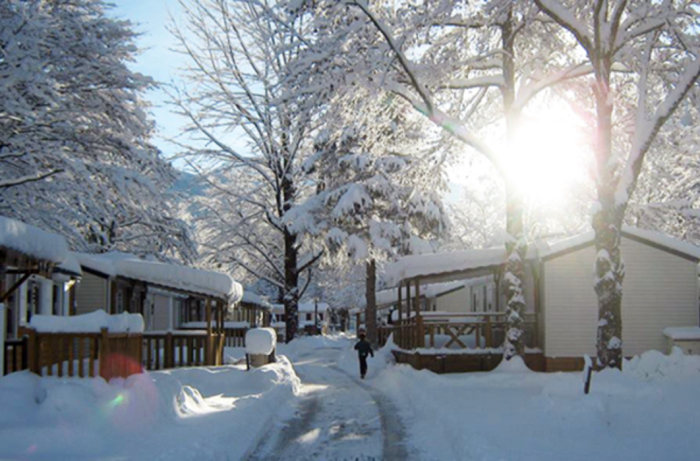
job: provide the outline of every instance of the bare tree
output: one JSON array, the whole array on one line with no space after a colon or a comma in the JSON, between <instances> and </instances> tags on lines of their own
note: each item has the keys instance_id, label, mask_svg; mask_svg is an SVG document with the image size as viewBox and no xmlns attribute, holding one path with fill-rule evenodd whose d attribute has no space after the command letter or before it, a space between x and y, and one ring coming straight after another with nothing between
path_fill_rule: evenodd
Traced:
<instances>
[{"instance_id":1,"label":"bare tree","mask_svg":"<svg viewBox=\"0 0 700 461\"><path fill-rule=\"evenodd\" d=\"M190 130L205 147L190 147L190 159L212 192L199 219L199 226L204 232L204 254L211 263L223 265L232 270L240 266L252 277L263 279L277 290L278 302L285 305L287 342L295 337L298 325L298 302L311 281L311 270L322 254L305 245L305 240L286 224L285 217L310 186L301 167L311 149L310 136L318 121L315 112L323 95L310 95L303 105L293 100L281 101L282 79L288 62L297 56L305 25L300 21L282 26L265 16L276 9L275 2L261 1L193 0L182 2L186 18L186 28L174 27L173 31L191 64L186 74L191 84L175 101L181 112L191 120Z\"/></svg>"}]
</instances>

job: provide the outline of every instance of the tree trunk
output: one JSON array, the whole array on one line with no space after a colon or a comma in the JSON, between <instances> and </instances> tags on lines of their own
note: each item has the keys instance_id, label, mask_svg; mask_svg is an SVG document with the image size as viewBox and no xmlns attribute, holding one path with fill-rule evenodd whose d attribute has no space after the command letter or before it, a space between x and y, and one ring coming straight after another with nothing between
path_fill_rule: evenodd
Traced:
<instances>
[{"instance_id":1,"label":"tree trunk","mask_svg":"<svg viewBox=\"0 0 700 461\"><path fill-rule=\"evenodd\" d=\"M506 299L506 314L507 328L503 348L505 360L509 360L515 356L522 356L524 352L524 323L522 315L525 309L525 301L523 285L525 262L527 247L522 224L522 202L515 190L508 186L507 191L507 239L505 243L506 249L506 259L505 272L502 279L502 289Z\"/></svg>"},{"instance_id":2,"label":"tree trunk","mask_svg":"<svg viewBox=\"0 0 700 461\"><path fill-rule=\"evenodd\" d=\"M615 368L622 369L622 318L621 314L622 286L625 270L620 251L621 227L621 219L616 219L614 211L602 210L594 216L593 226L595 231L596 254L594 286L598 301L599 318L596 343L597 351L597 367L602 368Z\"/></svg>"},{"instance_id":3,"label":"tree trunk","mask_svg":"<svg viewBox=\"0 0 700 461\"><path fill-rule=\"evenodd\" d=\"M367 338L371 345L376 348L378 344L377 327L376 294L376 261L372 259L366 263L366 316Z\"/></svg>"},{"instance_id":4,"label":"tree trunk","mask_svg":"<svg viewBox=\"0 0 700 461\"><path fill-rule=\"evenodd\" d=\"M298 330L298 275L297 266L298 252L296 246L296 236L292 234L286 229L284 231L284 247L285 257L284 261L285 281L285 295L283 300L285 311L285 317L286 321L285 330L285 342L288 343L295 338Z\"/></svg>"},{"instance_id":5,"label":"tree trunk","mask_svg":"<svg viewBox=\"0 0 700 461\"><path fill-rule=\"evenodd\" d=\"M594 89L596 99L597 131L598 141L596 145L597 176L597 194L599 202L599 210L593 215L593 226L595 234L596 254L594 287L598 300L599 318L596 343L597 353L597 367L602 368L622 368L622 320L621 313L622 285L625 271L620 252L621 227L626 204L616 204L615 195L616 184L614 166L611 162L612 156L612 117L613 109L609 93L610 69L610 59L604 55L599 61L596 74L597 82Z\"/></svg>"}]
</instances>

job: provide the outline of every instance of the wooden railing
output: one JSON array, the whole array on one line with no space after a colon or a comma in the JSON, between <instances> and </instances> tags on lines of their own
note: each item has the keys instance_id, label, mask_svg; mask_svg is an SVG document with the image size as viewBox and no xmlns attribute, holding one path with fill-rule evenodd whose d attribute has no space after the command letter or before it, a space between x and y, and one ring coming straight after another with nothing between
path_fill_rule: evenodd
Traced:
<instances>
[{"instance_id":1,"label":"wooden railing","mask_svg":"<svg viewBox=\"0 0 700 461\"><path fill-rule=\"evenodd\" d=\"M2 370L4 375L14 372L24 370L28 368L28 342L26 336L19 339L11 339L5 340L3 349L4 359L4 369Z\"/></svg>"},{"instance_id":2,"label":"wooden railing","mask_svg":"<svg viewBox=\"0 0 700 461\"><path fill-rule=\"evenodd\" d=\"M190 366L214 366L223 364L223 349L225 341L225 335L213 333L209 336L206 331L196 330L177 330L179 331L155 332L147 332L143 333L144 352L143 359L144 367L148 370L157 370Z\"/></svg>"},{"instance_id":3,"label":"wooden railing","mask_svg":"<svg viewBox=\"0 0 700 461\"><path fill-rule=\"evenodd\" d=\"M420 316L416 316L398 321L391 325L378 328L378 341L380 346L385 345L389 335L393 334L393 341L399 347L407 350L426 347L436 348L436 336L441 335L447 336L447 342L440 347L449 348L455 345L463 349L471 348L486 349L500 347L507 327L506 317L505 313L480 312L447 314L440 313L422 312ZM525 328L529 330L530 335L526 337L526 347L538 347L537 340L537 319L535 313L526 313L524 317ZM462 339L466 336L473 338L473 344L468 344Z\"/></svg>"},{"instance_id":4,"label":"wooden railing","mask_svg":"<svg viewBox=\"0 0 700 461\"><path fill-rule=\"evenodd\" d=\"M21 330L26 346L26 368L41 376L76 377L94 377L98 375L106 379L118 376L125 377L141 371L141 334L109 333L105 328L99 333L45 333L26 328ZM17 367L10 371L20 371Z\"/></svg>"}]
</instances>

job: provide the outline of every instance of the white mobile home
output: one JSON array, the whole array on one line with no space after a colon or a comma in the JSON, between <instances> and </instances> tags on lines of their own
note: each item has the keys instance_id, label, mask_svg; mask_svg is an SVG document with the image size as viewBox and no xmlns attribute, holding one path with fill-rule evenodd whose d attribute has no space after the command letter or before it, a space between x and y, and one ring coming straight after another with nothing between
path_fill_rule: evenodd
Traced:
<instances>
[{"instance_id":1,"label":"white mobile home","mask_svg":"<svg viewBox=\"0 0 700 461\"><path fill-rule=\"evenodd\" d=\"M594 234L590 232L549 245L540 243L532 246L528 251L525 276L526 320L530 319L526 329L528 346L541 349L548 370L579 369L584 355L595 355L595 343L598 314L597 298L593 288L595 255ZM698 267L700 248L662 234L625 227L622 234L622 254L626 267L622 303L623 337L623 352L625 356L633 356L649 350L666 351L665 327L691 327L699 325L698 295ZM435 310L452 313L503 311L504 299L496 294L505 259L505 249L489 249L439 255L415 256L405 258L387 268L387 277L406 291L406 284L427 291L430 284L460 281L465 287L437 298Z\"/></svg>"}]
</instances>

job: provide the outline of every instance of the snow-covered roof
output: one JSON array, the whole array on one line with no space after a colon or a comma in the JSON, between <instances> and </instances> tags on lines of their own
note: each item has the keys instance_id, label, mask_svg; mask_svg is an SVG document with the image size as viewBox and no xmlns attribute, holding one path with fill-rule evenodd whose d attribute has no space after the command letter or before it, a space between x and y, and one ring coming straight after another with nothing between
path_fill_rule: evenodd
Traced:
<instances>
[{"instance_id":1,"label":"snow-covered roof","mask_svg":"<svg viewBox=\"0 0 700 461\"><path fill-rule=\"evenodd\" d=\"M82 275L81 265L78 260L72 252L68 252L66 259L62 263L57 266L56 271L64 273L70 275Z\"/></svg>"},{"instance_id":2,"label":"snow-covered roof","mask_svg":"<svg viewBox=\"0 0 700 461\"><path fill-rule=\"evenodd\" d=\"M311 302L299 302L298 307L299 312L314 312L315 308L315 304L312 300ZM272 312L276 314L284 314L284 304L272 304ZM326 302L318 302L318 312L324 312L328 310L329 306Z\"/></svg>"},{"instance_id":3,"label":"snow-covered roof","mask_svg":"<svg viewBox=\"0 0 700 461\"><path fill-rule=\"evenodd\" d=\"M700 341L700 327L696 326L688 326L684 327L668 327L664 328L663 333L666 336L674 340L696 340Z\"/></svg>"},{"instance_id":4,"label":"snow-covered roof","mask_svg":"<svg viewBox=\"0 0 700 461\"><path fill-rule=\"evenodd\" d=\"M83 266L110 276L120 276L144 281L164 286L207 295L227 298L232 302L238 302L242 298L243 292L242 286L227 274L184 266L153 261L143 260L132 254L117 252L112 252L101 254L94 254L76 253L77 258Z\"/></svg>"},{"instance_id":5,"label":"snow-covered roof","mask_svg":"<svg viewBox=\"0 0 700 461\"><path fill-rule=\"evenodd\" d=\"M422 297L433 298L452 291L462 288L489 282L494 278L491 276L486 276L466 280L462 280L451 282L438 283L423 285L420 288L420 293ZM377 306L381 306L396 303L398 299L397 287L391 289L383 290L376 293L376 302ZM410 290L410 295L413 299L415 295L415 285L411 285ZM402 288L402 298L405 298L405 288Z\"/></svg>"},{"instance_id":6,"label":"snow-covered roof","mask_svg":"<svg viewBox=\"0 0 700 461\"><path fill-rule=\"evenodd\" d=\"M386 265L385 276L389 285L397 285L399 281L419 277L432 276L446 273L450 273L497 266L505 262L506 253L505 248L491 248L493 249L458 251L459 252L429 254L409 256L400 259L396 262Z\"/></svg>"},{"instance_id":7,"label":"snow-covered roof","mask_svg":"<svg viewBox=\"0 0 700 461\"><path fill-rule=\"evenodd\" d=\"M506 252L504 248L492 248L490 249L461 251L457 252L409 256L387 266L385 272L385 277L389 285L397 285L401 280L430 277L434 279L442 275L457 274L468 271L500 265L505 263ZM700 262L700 247L687 242L677 240L667 235L657 232L639 229L629 226L623 226L622 232L624 237L633 238L674 251L687 256ZM594 232L590 231L549 244L541 241L528 247L527 259L547 258L583 245L591 244L594 240Z\"/></svg>"},{"instance_id":8,"label":"snow-covered roof","mask_svg":"<svg viewBox=\"0 0 700 461\"><path fill-rule=\"evenodd\" d=\"M268 302L268 301L261 297L256 293L245 288L241 300L242 303L252 304L261 307L265 309L272 309L272 304Z\"/></svg>"},{"instance_id":9,"label":"snow-covered roof","mask_svg":"<svg viewBox=\"0 0 700 461\"><path fill-rule=\"evenodd\" d=\"M60 235L48 232L36 227L4 216L0 216L0 247L11 249L36 259L44 261L48 261L59 265L65 262L69 264L69 253L68 246L64 238Z\"/></svg>"},{"instance_id":10,"label":"snow-covered roof","mask_svg":"<svg viewBox=\"0 0 700 461\"><path fill-rule=\"evenodd\" d=\"M314 312L316 303L312 301L310 302L300 302L298 305L299 312ZM326 302L318 302L318 312L324 312L328 310L329 306Z\"/></svg>"},{"instance_id":11,"label":"snow-covered roof","mask_svg":"<svg viewBox=\"0 0 700 461\"><path fill-rule=\"evenodd\" d=\"M677 252L688 256L696 260L700 260L700 247L687 242L675 239L665 234L658 232L640 229L630 226L625 225L622 229L623 236L639 239ZM540 245L539 256L543 258L558 254L579 246L588 244L594 241L595 236L593 231L589 231L584 233L549 244Z\"/></svg>"}]
</instances>

